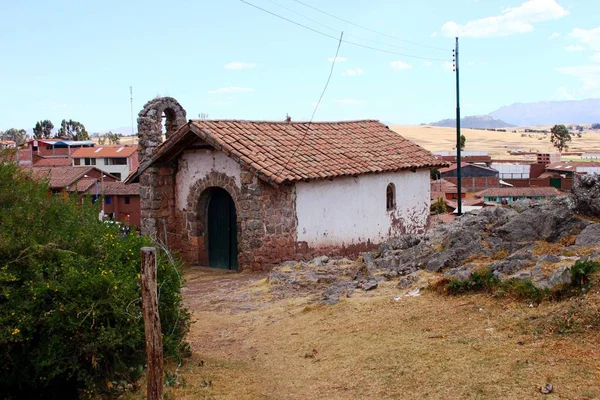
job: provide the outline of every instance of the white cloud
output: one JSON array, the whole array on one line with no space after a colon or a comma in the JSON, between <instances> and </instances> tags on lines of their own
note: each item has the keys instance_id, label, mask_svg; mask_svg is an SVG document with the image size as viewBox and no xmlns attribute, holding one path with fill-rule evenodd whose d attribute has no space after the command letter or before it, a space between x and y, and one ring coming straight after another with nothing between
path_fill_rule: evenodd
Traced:
<instances>
[{"instance_id":1,"label":"white cloud","mask_svg":"<svg viewBox=\"0 0 600 400\"><path fill-rule=\"evenodd\" d=\"M230 105L235 103L235 98L233 97L222 100L210 101L209 104L212 105L217 106Z\"/></svg>"},{"instance_id":2,"label":"white cloud","mask_svg":"<svg viewBox=\"0 0 600 400\"><path fill-rule=\"evenodd\" d=\"M580 66L560 67L555 69L557 72L574 77L580 80L583 85L580 91L583 96L600 96L600 65L587 65L585 66Z\"/></svg>"},{"instance_id":3,"label":"white cloud","mask_svg":"<svg viewBox=\"0 0 600 400\"><path fill-rule=\"evenodd\" d=\"M569 34L569 37L576 39L581 43L585 45L591 49L596 51L600 51L600 26L593 29L588 30L576 28Z\"/></svg>"},{"instance_id":4,"label":"white cloud","mask_svg":"<svg viewBox=\"0 0 600 400\"><path fill-rule=\"evenodd\" d=\"M600 53L598 53L594 54L594 55L590 57L590 60L597 63L600 63Z\"/></svg>"},{"instance_id":5,"label":"white cloud","mask_svg":"<svg viewBox=\"0 0 600 400\"><path fill-rule=\"evenodd\" d=\"M328 58L328 61L331 62L343 62L347 61L347 58L339 56L335 57L332 57Z\"/></svg>"},{"instance_id":6,"label":"white cloud","mask_svg":"<svg viewBox=\"0 0 600 400\"><path fill-rule=\"evenodd\" d=\"M359 76L364 74L364 70L360 68L351 68L353 69L348 69L343 72L342 75L347 76Z\"/></svg>"},{"instance_id":7,"label":"white cloud","mask_svg":"<svg viewBox=\"0 0 600 400\"><path fill-rule=\"evenodd\" d=\"M454 69L454 64L452 62L446 61L442 63L443 70L444 69L452 72Z\"/></svg>"},{"instance_id":8,"label":"white cloud","mask_svg":"<svg viewBox=\"0 0 600 400\"><path fill-rule=\"evenodd\" d=\"M446 22L441 28L442 33L448 37L472 37L476 38L506 36L510 35L530 32L534 29L533 25L534 23L558 19L564 17L570 13L554 0L529 0L518 6L504 9L501 14L470 21L463 25L457 23L453 21Z\"/></svg>"},{"instance_id":9,"label":"white cloud","mask_svg":"<svg viewBox=\"0 0 600 400\"><path fill-rule=\"evenodd\" d=\"M431 33L430 36L431 37L437 37L438 34L437 31L435 31Z\"/></svg>"},{"instance_id":10,"label":"white cloud","mask_svg":"<svg viewBox=\"0 0 600 400\"><path fill-rule=\"evenodd\" d=\"M250 69L255 67L257 63L249 62L234 61L224 65L225 70L226 69L233 70L237 70Z\"/></svg>"},{"instance_id":11,"label":"white cloud","mask_svg":"<svg viewBox=\"0 0 600 400\"><path fill-rule=\"evenodd\" d=\"M411 69L412 67L412 65L405 63L401 61L392 61L390 64L393 70L398 70Z\"/></svg>"},{"instance_id":12,"label":"white cloud","mask_svg":"<svg viewBox=\"0 0 600 400\"><path fill-rule=\"evenodd\" d=\"M468 66L474 66L476 63L472 61L470 61L466 64L468 64Z\"/></svg>"},{"instance_id":13,"label":"white cloud","mask_svg":"<svg viewBox=\"0 0 600 400\"><path fill-rule=\"evenodd\" d=\"M549 39L555 39L561 36L561 34L557 32L552 33L549 37Z\"/></svg>"},{"instance_id":14,"label":"white cloud","mask_svg":"<svg viewBox=\"0 0 600 400\"><path fill-rule=\"evenodd\" d=\"M586 48L581 45L570 45L565 47L565 50L569 52L578 52L586 50L584 49Z\"/></svg>"},{"instance_id":15,"label":"white cloud","mask_svg":"<svg viewBox=\"0 0 600 400\"><path fill-rule=\"evenodd\" d=\"M432 62L430 61L424 61L423 65L427 67L430 67L432 64Z\"/></svg>"},{"instance_id":16,"label":"white cloud","mask_svg":"<svg viewBox=\"0 0 600 400\"><path fill-rule=\"evenodd\" d=\"M360 105L365 104L365 101L351 98L345 98L337 101L338 103L346 105Z\"/></svg>"},{"instance_id":17,"label":"white cloud","mask_svg":"<svg viewBox=\"0 0 600 400\"><path fill-rule=\"evenodd\" d=\"M208 93L211 94L223 94L240 93L251 92L255 90L252 88L244 87L230 86L228 87L224 87L213 90L209 90Z\"/></svg>"},{"instance_id":18,"label":"white cloud","mask_svg":"<svg viewBox=\"0 0 600 400\"><path fill-rule=\"evenodd\" d=\"M567 89L564 87L560 87L557 91L552 97L551 99L554 100L558 101L563 100L574 100L575 96L573 94L569 93Z\"/></svg>"}]
</instances>

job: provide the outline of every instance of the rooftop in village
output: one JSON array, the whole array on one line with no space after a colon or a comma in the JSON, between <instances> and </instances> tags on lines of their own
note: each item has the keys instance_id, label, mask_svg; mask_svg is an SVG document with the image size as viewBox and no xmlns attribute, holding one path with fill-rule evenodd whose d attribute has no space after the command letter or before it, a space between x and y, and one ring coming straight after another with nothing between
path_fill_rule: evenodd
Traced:
<instances>
[{"instance_id":1,"label":"rooftop in village","mask_svg":"<svg viewBox=\"0 0 600 400\"><path fill-rule=\"evenodd\" d=\"M135 180L149 165L160 160L172 159L187 148L200 141L211 147L223 152L266 181L278 184L294 181L331 178L344 176L448 166L446 162L438 159L425 149L390 130L387 126L376 120L369 120L334 122L307 122L220 120L192 120L180 128L158 148L152 158L143 164L129 181Z\"/></svg>"},{"instance_id":2,"label":"rooftop in village","mask_svg":"<svg viewBox=\"0 0 600 400\"><path fill-rule=\"evenodd\" d=\"M579 167L600 167L600 162L584 161L578 161L576 162L559 162L550 164L546 168L547 170L570 171L575 171Z\"/></svg>"},{"instance_id":3,"label":"rooftop in village","mask_svg":"<svg viewBox=\"0 0 600 400\"><path fill-rule=\"evenodd\" d=\"M502 188L492 188L475 193L477 197L550 197L562 195L564 193L553 187L506 187Z\"/></svg>"},{"instance_id":4,"label":"rooftop in village","mask_svg":"<svg viewBox=\"0 0 600 400\"><path fill-rule=\"evenodd\" d=\"M81 148L74 151L71 155L72 158L95 158L118 157L128 157L134 154L137 150L137 146L120 146L107 146L91 147Z\"/></svg>"},{"instance_id":5,"label":"rooftop in village","mask_svg":"<svg viewBox=\"0 0 600 400\"><path fill-rule=\"evenodd\" d=\"M490 171L497 172L499 172L497 170L484 166L476 164L465 162L461 162L461 168L464 168L469 166L479 168ZM438 172L442 173L454 170L458 168L458 163L456 163L444 168L440 168Z\"/></svg>"}]
</instances>

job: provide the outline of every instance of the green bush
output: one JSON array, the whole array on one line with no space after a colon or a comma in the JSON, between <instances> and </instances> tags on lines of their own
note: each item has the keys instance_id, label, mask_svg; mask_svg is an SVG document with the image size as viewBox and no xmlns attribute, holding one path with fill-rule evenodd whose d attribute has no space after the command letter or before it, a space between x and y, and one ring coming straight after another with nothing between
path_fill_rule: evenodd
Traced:
<instances>
[{"instance_id":1,"label":"green bush","mask_svg":"<svg viewBox=\"0 0 600 400\"><path fill-rule=\"evenodd\" d=\"M140 247L151 244L148 238L135 235L121 235L116 227L99 223L97 216L98 210L87 197L82 203L80 199L48 194L48 186L35 181L16 166L0 163L0 398L75 398L83 394L105 393L115 389L114 382L132 383L139 378L145 363L145 345L140 293ZM159 286L159 309L162 326L165 358L180 358L186 348L183 340L189 326L189 313L183 308L180 293L182 281L177 265L167 262L165 254L159 254L158 282Z\"/></svg>"}]
</instances>

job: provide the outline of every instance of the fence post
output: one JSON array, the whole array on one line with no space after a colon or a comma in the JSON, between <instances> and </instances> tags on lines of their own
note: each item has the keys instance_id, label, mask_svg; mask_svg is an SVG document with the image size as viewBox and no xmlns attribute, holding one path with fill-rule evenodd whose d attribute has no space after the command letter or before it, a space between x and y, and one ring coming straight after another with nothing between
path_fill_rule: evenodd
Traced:
<instances>
[{"instance_id":1,"label":"fence post","mask_svg":"<svg viewBox=\"0 0 600 400\"><path fill-rule=\"evenodd\" d=\"M142 307L145 330L145 341L147 357L147 400L162 400L163 396L163 357L161 327L158 309L157 284L157 267L156 248L152 247L143 247L141 250L141 275Z\"/></svg>"}]
</instances>

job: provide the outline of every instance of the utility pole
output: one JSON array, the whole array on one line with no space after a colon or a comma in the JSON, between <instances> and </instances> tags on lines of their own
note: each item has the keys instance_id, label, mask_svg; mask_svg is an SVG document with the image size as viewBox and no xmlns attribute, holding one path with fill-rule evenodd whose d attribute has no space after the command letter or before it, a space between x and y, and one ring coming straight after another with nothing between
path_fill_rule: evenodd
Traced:
<instances>
[{"instance_id":1,"label":"utility pole","mask_svg":"<svg viewBox=\"0 0 600 400\"><path fill-rule=\"evenodd\" d=\"M134 126L133 107L133 97L132 86L130 86L130 95L131 113L131 135L134 136Z\"/></svg>"},{"instance_id":2,"label":"utility pole","mask_svg":"<svg viewBox=\"0 0 600 400\"><path fill-rule=\"evenodd\" d=\"M459 38L456 36L455 48L453 51L454 70L456 75L456 135L456 151L457 173L457 190L458 194L457 205L457 214L458 216L462 215L462 192L461 185L462 187L461 164L461 142L460 119L460 108L459 85Z\"/></svg>"}]
</instances>

